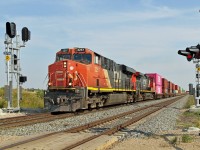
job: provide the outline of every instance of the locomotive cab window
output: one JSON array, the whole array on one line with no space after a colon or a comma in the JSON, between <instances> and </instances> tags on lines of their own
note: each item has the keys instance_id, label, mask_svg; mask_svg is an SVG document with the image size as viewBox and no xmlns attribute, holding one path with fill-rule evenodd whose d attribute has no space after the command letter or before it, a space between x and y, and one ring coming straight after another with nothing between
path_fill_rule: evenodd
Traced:
<instances>
[{"instance_id":1,"label":"locomotive cab window","mask_svg":"<svg viewBox=\"0 0 200 150\"><path fill-rule=\"evenodd\" d=\"M78 62L80 62L84 64L90 64L92 62L92 58L91 54L74 54L73 57L74 60Z\"/></svg>"},{"instance_id":2,"label":"locomotive cab window","mask_svg":"<svg viewBox=\"0 0 200 150\"><path fill-rule=\"evenodd\" d=\"M56 62L59 61L66 60L67 59L71 59L71 55L69 54L57 54L56 58Z\"/></svg>"},{"instance_id":3,"label":"locomotive cab window","mask_svg":"<svg viewBox=\"0 0 200 150\"><path fill-rule=\"evenodd\" d=\"M95 64L97 64L101 65L101 57L99 55L95 55L95 59L94 60Z\"/></svg>"}]
</instances>

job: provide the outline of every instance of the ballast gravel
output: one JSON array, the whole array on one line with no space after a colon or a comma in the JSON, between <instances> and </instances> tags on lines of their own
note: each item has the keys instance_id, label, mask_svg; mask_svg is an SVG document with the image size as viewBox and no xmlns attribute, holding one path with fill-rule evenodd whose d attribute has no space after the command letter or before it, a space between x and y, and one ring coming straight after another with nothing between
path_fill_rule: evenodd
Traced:
<instances>
[{"instance_id":1,"label":"ballast gravel","mask_svg":"<svg viewBox=\"0 0 200 150\"><path fill-rule=\"evenodd\" d=\"M132 105L124 106L108 110L91 113L72 117L64 119L59 119L54 121L43 123L39 123L27 126L22 127L18 127L10 129L0 130L0 135L17 136L22 136L39 134L44 133L55 132L64 130L91 122L104 118L128 111L131 110L149 105L154 104L168 100L170 99L168 98L166 99L152 101L148 101L144 103L136 103ZM135 130L129 132L128 136L133 136L137 137L141 135L148 135L159 132L159 131L163 130L167 130L174 129L176 121L176 119L180 112L179 109L183 107L186 102L189 96L185 96L182 100L177 102L172 106L159 113L158 115L149 120L143 124L135 128Z\"/></svg>"},{"instance_id":2,"label":"ballast gravel","mask_svg":"<svg viewBox=\"0 0 200 150\"><path fill-rule=\"evenodd\" d=\"M128 131L127 129L126 132L126 138L135 137L143 138L144 137L154 135L159 133L159 132L171 130L175 130L176 128L176 121L181 112L180 110L183 108L187 101L189 96L186 96L177 102L169 106L163 110L158 114L155 116L148 119L142 124L138 126L133 130Z\"/></svg>"}]
</instances>

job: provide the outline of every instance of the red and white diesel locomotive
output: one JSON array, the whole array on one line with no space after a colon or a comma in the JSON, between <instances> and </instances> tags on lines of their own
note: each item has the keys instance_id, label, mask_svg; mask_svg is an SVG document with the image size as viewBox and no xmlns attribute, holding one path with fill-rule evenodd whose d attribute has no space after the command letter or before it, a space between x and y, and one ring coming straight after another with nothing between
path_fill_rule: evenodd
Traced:
<instances>
[{"instance_id":1,"label":"red and white diesel locomotive","mask_svg":"<svg viewBox=\"0 0 200 150\"><path fill-rule=\"evenodd\" d=\"M170 82L165 79L160 79L161 85L161 91L157 92L157 83L158 83L156 74L143 74L127 66L122 64L118 64L114 61L103 56L87 48L69 48L65 49L62 49L56 53L56 58L55 62L48 67L48 88L45 94L44 102L45 108L49 109L52 112L73 112L77 110L83 109L87 109L106 106L110 105L123 103L127 103L149 99L154 99L160 97L165 97L174 96L175 94L173 87L176 86L169 86L171 82ZM163 87L161 82L165 80L168 84Z\"/></svg>"}]
</instances>

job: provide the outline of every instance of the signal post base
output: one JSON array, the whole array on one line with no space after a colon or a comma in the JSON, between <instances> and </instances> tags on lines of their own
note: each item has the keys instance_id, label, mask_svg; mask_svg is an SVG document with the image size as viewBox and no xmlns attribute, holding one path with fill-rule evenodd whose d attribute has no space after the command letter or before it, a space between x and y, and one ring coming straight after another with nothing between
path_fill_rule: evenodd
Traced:
<instances>
[{"instance_id":1,"label":"signal post base","mask_svg":"<svg viewBox=\"0 0 200 150\"><path fill-rule=\"evenodd\" d=\"M195 103L196 107L200 107L200 97L196 97L195 99Z\"/></svg>"},{"instance_id":2,"label":"signal post base","mask_svg":"<svg viewBox=\"0 0 200 150\"><path fill-rule=\"evenodd\" d=\"M4 109L5 112L9 113L20 112L20 108L8 108Z\"/></svg>"},{"instance_id":3,"label":"signal post base","mask_svg":"<svg viewBox=\"0 0 200 150\"><path fill-rule=\"evenodd\" d=\"M189 108L189 112L200 112L200 106L197 106L193 105Z\"/></svg>"}]
</instances>

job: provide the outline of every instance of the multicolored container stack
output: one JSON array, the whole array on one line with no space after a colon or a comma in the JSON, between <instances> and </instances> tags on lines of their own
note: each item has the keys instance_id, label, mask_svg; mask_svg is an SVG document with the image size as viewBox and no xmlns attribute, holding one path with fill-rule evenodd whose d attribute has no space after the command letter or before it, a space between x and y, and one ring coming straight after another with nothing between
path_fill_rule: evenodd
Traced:
<instances>
[{"instance_id":1,"label":"multicolored container stack","mask_svg":"<svg viewBox=\"0 0 200 150\"><path fill-rule=\"evenodd\" d=\"M162 94L163 93L162 90L162 76L156 73L147 73L146 75L151 78L153 78L155 85L155 90L157 94Z\"/></svg>"}]
</instances>

